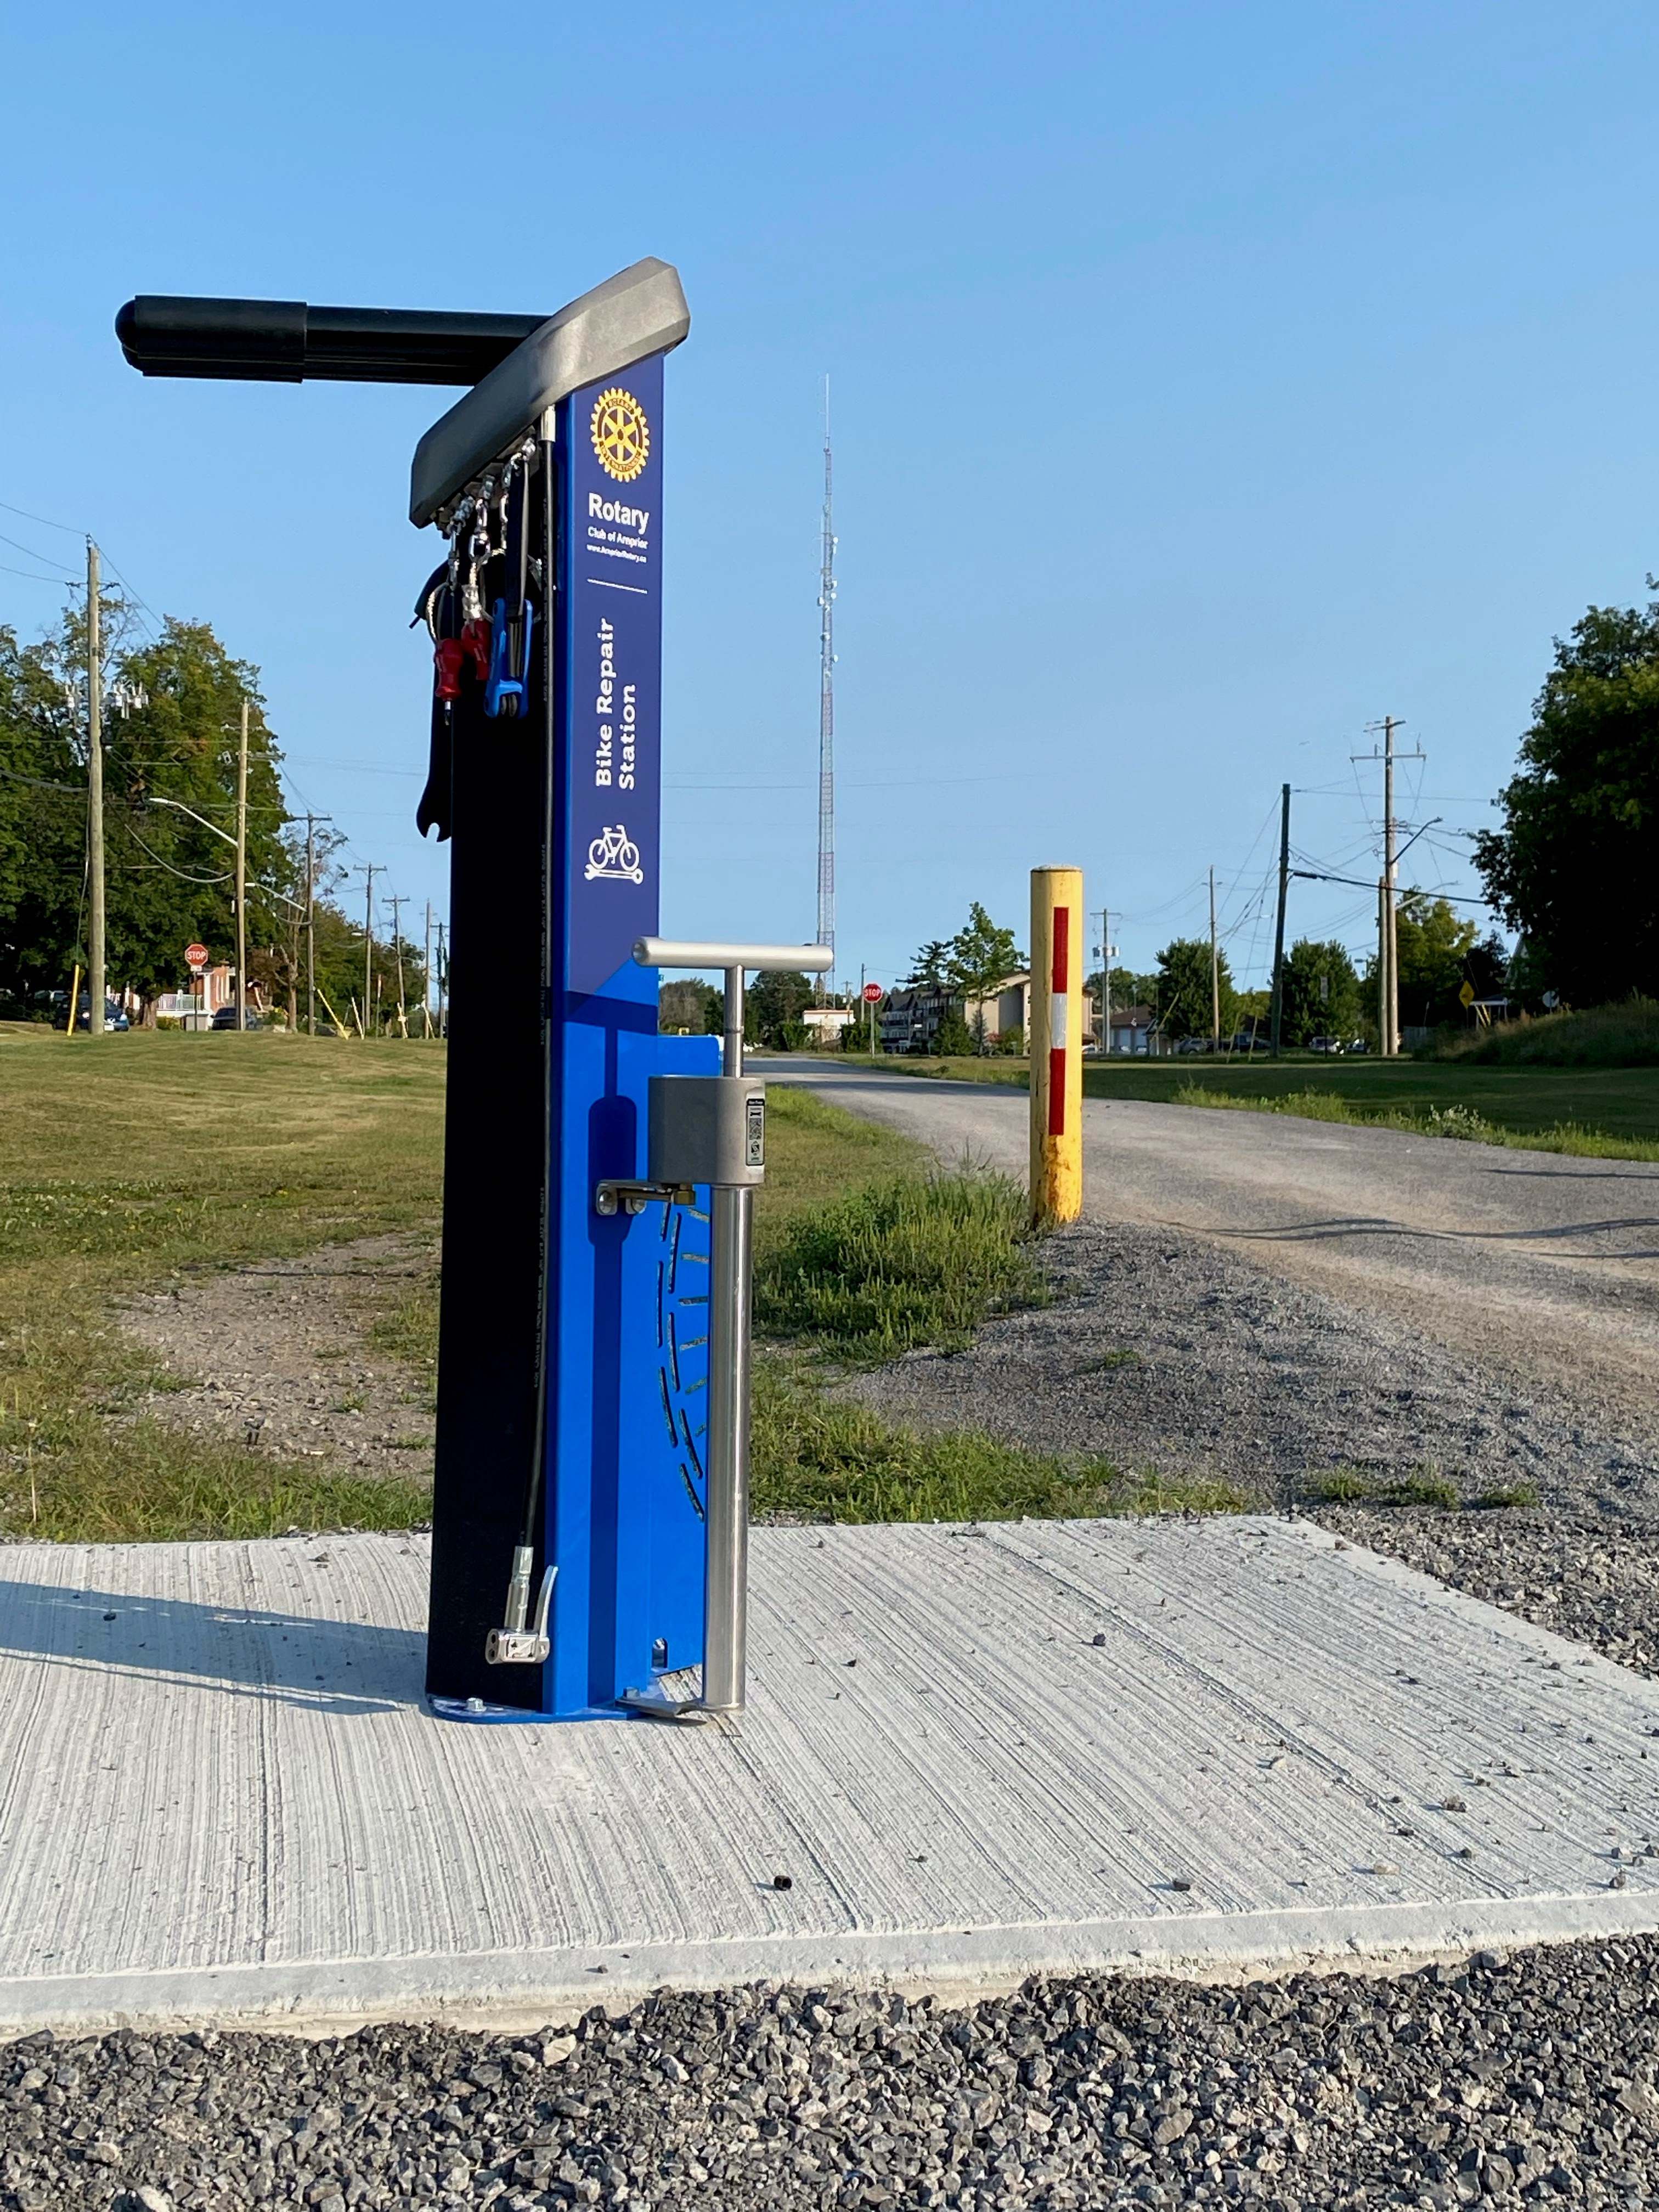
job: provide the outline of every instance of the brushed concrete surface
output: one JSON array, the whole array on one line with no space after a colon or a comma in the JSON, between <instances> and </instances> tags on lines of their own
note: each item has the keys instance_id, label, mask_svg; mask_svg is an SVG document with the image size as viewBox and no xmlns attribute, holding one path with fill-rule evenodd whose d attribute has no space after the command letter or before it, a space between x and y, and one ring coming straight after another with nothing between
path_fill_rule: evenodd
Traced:
<instances>
[{"instance_id":1,"label":"brushed concrete surface","mask_svg":"<svg viewBox=\"0 0 1659 2212\"><path fill-rule=\"evenodd\" d=\"M0 2030L240 2020L292 2026L446 2012L543 2020L660 1984L874 1978L964 1990L1031 1972L1117 1966L1221 1975L1303 1960L1375 1958L1658 1926L1659 1686L1307 1524L1261 1518L1154 1524L1079 1522L755 1531L751 1710L742 1725L678 1729L643 1720L483 1729L434 1721L419 1698L427 1556L421 1539L375 1536L150 1547L13 1547L0 1552Z\"/></svg>"}]
</instances>

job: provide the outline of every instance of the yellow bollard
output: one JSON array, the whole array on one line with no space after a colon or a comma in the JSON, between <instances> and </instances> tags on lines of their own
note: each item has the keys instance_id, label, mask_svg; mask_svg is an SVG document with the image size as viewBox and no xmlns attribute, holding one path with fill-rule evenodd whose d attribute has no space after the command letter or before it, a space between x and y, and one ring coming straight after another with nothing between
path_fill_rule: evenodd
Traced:
<instances>
[{"instance_id":1,"label":"yellow bollard","mask_svg":"<svg viewBox=\"0 0 1659 2212\"><path fill-rule=\"evenodd\" d=\"M1045 867L1032 870L1030 1012L1030 1200L1033 1224L1043 1227L1076 1219L1081 1212L1083 1194L1082 1107L1082 989L1085 949L1085 922L1082 873L1073 867Z\"/></svg>"}]
</instances>

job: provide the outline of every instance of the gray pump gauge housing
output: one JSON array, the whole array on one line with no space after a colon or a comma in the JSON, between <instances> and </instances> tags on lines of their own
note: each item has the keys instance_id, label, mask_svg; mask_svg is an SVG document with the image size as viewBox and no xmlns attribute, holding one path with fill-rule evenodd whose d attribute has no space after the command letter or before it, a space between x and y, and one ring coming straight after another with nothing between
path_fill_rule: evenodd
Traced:
<instances>
[{"instance_id":1,"label":"gray pump gauge housing","mask_svg":"<svg viewBox=\"0 0 1659 2212\"><path fill-rule=\"evenodd\" d=\"M755 1188L764 1182L764 1082L745 1076L658 1076L650 1078L648 1090L648 1173L652 1182L661 1185L703 1185L728 1188Z\"/></svg>"}]
</instances>

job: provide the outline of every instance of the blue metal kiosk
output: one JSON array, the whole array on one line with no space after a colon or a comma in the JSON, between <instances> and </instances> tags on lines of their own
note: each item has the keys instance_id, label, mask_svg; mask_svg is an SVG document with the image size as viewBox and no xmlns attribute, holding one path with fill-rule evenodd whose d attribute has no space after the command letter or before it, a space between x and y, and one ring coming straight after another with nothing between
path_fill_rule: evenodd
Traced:
<instances>
[{"instance_id":1,"label":"blue metal kiosk","mask_svg":"<svg viewBox=\"0 0 1659 2212\"><path fill-rule=\"evenodd\" d=\"M433 1561L427 1687L436 1711L473 1720L615 1715L621 1704L678 1718L742 1709L750 1200L763 1170L763 1100L740 1073L744 969L828 964L819 947L668 945L659 932L663 362L690 325L676 270L644 260L548 318L435 315L264 302L135 299L117 319L127 358L148 374L469 383L474 387L421 439L411 471L410 520L441 532L448 550L418 600L434 653L429 775L416 820L452 842L450 1020ZM720 1041L658 1035L657 966L716 965L727 969L727 1037ZM704 1664L706 1620L714 1651L702 1698L665 1693L662 1679Z\"/></svg>"}]
</instances>

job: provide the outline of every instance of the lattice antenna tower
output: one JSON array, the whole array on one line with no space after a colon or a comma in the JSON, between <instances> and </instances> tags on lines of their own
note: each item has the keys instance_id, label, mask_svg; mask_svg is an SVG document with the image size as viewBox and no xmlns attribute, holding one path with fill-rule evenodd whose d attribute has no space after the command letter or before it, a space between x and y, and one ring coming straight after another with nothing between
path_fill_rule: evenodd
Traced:
<instances>
[{"instance_id":1,"label":"lattice antenna tower","mask_svg":"<svg viewBox=\"0 0 1659 2212\"><path fill-rule=\"evenodd\" d=\"M826 374L824 387L824 484L820 599L820 719L817 942L832 949L835 945L834 648L835 556L836 544L833 526L833 478L830 408L830 380ZM820 979L820 998L825 986Z\"/></svg>"}]
</instances>

